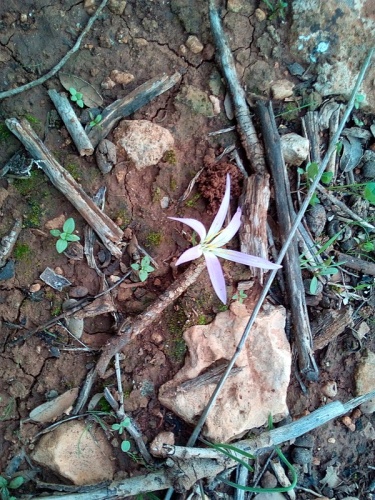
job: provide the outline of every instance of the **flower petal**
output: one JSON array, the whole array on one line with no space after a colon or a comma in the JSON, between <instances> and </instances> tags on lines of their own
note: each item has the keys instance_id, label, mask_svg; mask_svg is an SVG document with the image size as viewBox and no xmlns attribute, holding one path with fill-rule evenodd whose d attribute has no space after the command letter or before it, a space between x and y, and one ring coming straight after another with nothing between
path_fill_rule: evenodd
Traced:
<instances>
[{"instance_id":1,"label":"flower petal","mask_svg":"<svg viewBox=\"0 0 375 500\"><path fill-rule=\"evenodd\" d=\"M199 236L202 242L206 237L206 230L202 223L200 221L190 218L183 218L167 217L170 219L178 221L183 223L191 227Z\"/></svg>"},{"instance_id":2,"label":"flower petal","mask_svg":"<svg viewBox=\"0 0 375 500\"><path fill-rule=\"evenodd\" d=\"M232 250L222 249L215 249L211 251L217 256L232 261L242 264L265 269L278 269L282 267L282 266L273 263L265 259L240 252Z\"/></svg>"},{"instance_id":3,"label":"flower petal","mask_svg":"<svg viewBox=\"0 0 375 500\"><path fill-rule=\"evenodd\" d=\"M210 242L210 245L217 247L220 247L224 245L229 242L238 231L240 227L241 223L241 218L242 212L240 207L238 207L237 211L226 228L219 233L219 235Z\"/></svg>"},{"instance_id":4,"label":"flower petal","mask_svg":"<svg viewBox=\"0 0 375 500\"><path fill-rule=\"evenodd\" d=\"M213 253L209 252L204 252L204 255L210 279L216 294L223 303L226 304L227 298L226 288L225 281L221 265L217 257Z\"/></svg>"},{"instance_id":5,"label":"flower petal","mask_svg":"<svg viewBox=\"0 0 375 500\"><path fill-rule=\"evenodd\" d=\"M175 263L175 265L179 265L189 261L194 260L200 257L203 253L200 245L197 245L193 247L188 249L184 252L181 255Z\"/></svg>"},{"instance_id":6,"label":"flower petal","mask_svg":"<svg viewBox=\"0 0 375 500\"><path fill-rule=\"evenodd\" d=\"M218 212L215 217L209 230L207 236L207 240L209 240L215 236L219 232L223 225L228 211L230 199L230 176L231 175L227 174L226 179L226 187L224 196Z\"/></svg>"}]
</instances>

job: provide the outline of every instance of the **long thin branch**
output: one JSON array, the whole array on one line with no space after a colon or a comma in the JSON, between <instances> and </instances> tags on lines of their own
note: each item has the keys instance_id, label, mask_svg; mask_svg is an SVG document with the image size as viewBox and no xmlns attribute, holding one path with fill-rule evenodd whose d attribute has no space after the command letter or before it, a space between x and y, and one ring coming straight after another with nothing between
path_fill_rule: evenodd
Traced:
<instances>
[{"instance_id":1,"label":"long thin branch","mask_svg":"<svg viewBox=\"0 0 375 500\"><path fill-rule=\"evenodd\" d=\"M80 35L72 48L66 54L60 61L57 65L52 68L48 73L38 79L16 88L6 91L0 92L0 99L8 98L28 90L32 88L42 84L56 74L66 63L73 54L78 50L83 39L89 31L96 20L106 5L108 0L103 0L101 4L94 14L89 20L85 28Z\"/></svg>"}]
</instances>

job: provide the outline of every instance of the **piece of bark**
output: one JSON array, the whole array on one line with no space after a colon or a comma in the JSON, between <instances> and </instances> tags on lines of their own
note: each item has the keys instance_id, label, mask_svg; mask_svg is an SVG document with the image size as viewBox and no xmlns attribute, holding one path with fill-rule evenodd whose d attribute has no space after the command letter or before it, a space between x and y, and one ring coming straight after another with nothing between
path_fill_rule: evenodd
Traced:
<instances>
[{"instance_id":1,"label":"piece of bark","mask_svg":"<svg viewBox=\"0 0 375 500\"><path fill-rule=\"evenodd\" d=\"M8 258L11 254L18 237L22 229L22 219L17 219L14 224L10 232L1 239L0 244L0 268L4 267Z\"/></svg>"},{"instance_id":2,"label":"piece of bark","mask_svg":"<svg viewBox=\"0 0 375 500\"><path fill-rule=\"evenodd\" d=\"M164 292L160 295L156 302L151 305L142 313L132 320L127 319L120 325L117 336L113 337L104 348L96 366L99 376L104 377L107 367L113 356L127 345L131 339L139 335L155 321L160 317L161 313L195 282L205 267L205 262L199 262L197 265L193 264Z\"/></svg>"},{"instance_id":3,"label":"piece of bark","mask_svg":"<svg viewBox=\"0 0 375 500\"><path fill-rule=\"evenodd\" d=\"M249 178L245 180L243 194L241 197L242 215L242 224L240 228L240 237L241 251L245 253L258 256L267 259L268 257L267 220L267 215L270 195L269 178L269 174L252 174ZM250 268L254 276L258 278L260 283L263 283L264 270L260 268Z\"/></svg>"},{"instance_id":4,"label":"piece of bark","mask_svg":"<svg viewBox=\"0 0 375 500\"><path fill-rule=\"evenodd\" d=\"M250 111L247 104L245 92L239 83L237 75L233 56L228 43L227 38L222 28L220 18L215 4L215 0L209 0L209 15L211 30L217 50L220 63L232 97L235 110L235 114L238 124L238 132L247 157L254 172L264 174L266 170L265 165L263 146L259 140L254 126L251 117Z\"/></svg>"},{"instance_id":5,"label":"piece of bark","mask_svg":"<svg viewBox=\"0 0 375 500\"><path fill-rule=\"evenodd\" d=\"M57 161L52 155L25 119L19 122L16 118L6 119L6 124L10 130L14 133L34 159L38 161L38 165L44 172L56 188L62 192L96 233L106 247L115 257L120 258L123 252L116 246L121 240L123 232L111 219L100 210L92 200L84 191L81 186Z\"/></svg>"},{"instance_id":6,"label":"piece of bark","mask_svg":"<svg viewBox=\"0 0 375 500\"><path fill-rule=\"evenodd\" d=\"M151 100L165 92L179 82L181 78L181 74L177 72L170 76L164 75L152 79L146 82L137 88L125 97L114 102L102 111L102 119L99 126L93 127L89 133L88 136L93 146L96 147L102 139L104 139L121 118L128 116L150 102Z\"/></svg>"},{"instance_id":7,"label":"piece of bark","mask_svg":"<svg viewBox=\"0 0 375 500\"><path fill-rule=\"evenodd\" d=\"M354 323L353 320L353 311L351 307L347 307L339 310L329 310L323 311L321 315L319 315L315 321L311 323L311 329L313 337L313 346L314 350L319 350L323 348L336 338L348 327L352 327Z\"/></svg>"},{"instance_id":8,"label":"piece of bark","mask_svg":"<svg viewBox=\"0 0 375 500\"><path fill-rule=\"evenodd\" d=\"M66 127L81 157L82 156L88 156L93 155L94 149L87 135L71 105L67 97L62 93L59 94L55 89L50 89L48 93Z\"/></svg>"},{"instance_id":9,"label":"piece of bark","mask_svg":"<svg viewBox=\"0 0 375 500\"><path fill-rule=\"evenodd\" d=\"M302 374L309 380L316 380L318 376L318 370L313 356L312 339L307 309L296 239L290 245L285 255L283 265L287 288L288 302L290 304L295 344L297 348L299 367ZM281 239L283 243L288 239L293 220L289 210L290 202L290 190L288 177L282 153L280 139L275 121L271 104L266 105L262 102L257 102L257 113L260 119L267 160L272 173L273 179L280 234Z\"/></svg>"},{"instance_id":10,"label":"piece of bark","mask_svg":"<svg viewBox=\"0 0 375 500\"><path fill-rule=\"evenodd\" d=\"M345 254L336 251L335 254L339 262L344 266L363 273L368 275L375 276L375 265L373 262L362 260L362 259Z\"/></svg>"}]
</instances>

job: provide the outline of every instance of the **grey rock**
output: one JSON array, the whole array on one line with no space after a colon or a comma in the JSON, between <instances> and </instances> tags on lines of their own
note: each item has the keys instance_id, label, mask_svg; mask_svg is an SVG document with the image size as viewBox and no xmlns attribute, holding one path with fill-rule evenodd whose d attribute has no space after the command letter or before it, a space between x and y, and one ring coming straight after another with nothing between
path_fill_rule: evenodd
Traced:
<instances>
[{"instance_id":1,"label":"grey rock","mask_svg":"<svg viewBox=\"0 0 375 500\"><path fill-rule=\"evenodd\" d=\"M327 219L326 211L323 205L317 204L310 208L309 209L306 214L306 218L309 228L313 232L315 236L320 236L324 229Z\"/></svg>"},{"instance_id":2,"label":"grey rock","mask_svg":"<svg viewBox=\"0 0 375 500\"><path fill-rule=\"evenodd\" d=\"M374 160L370 160L366 162L363 166L361 171L364 177L370 179L374 179L375 177L375 158Z\"/></svg>"},{"instance_id":3,"label":"grey rock","mask_svg":"<svg viewBox=\"0 0 375 500\"><path fill-rule=\"evenodd\" d=\"M314 447L314 443L315 441L314 436L310 435L311 434L307 434L305 435L300 436L297 438L296 439L294 444L296 448L297 447L312 448Z\"/></svg>"},{"instance_id":4,"label":"grey rock","mask_svg":"<svg viewBox=\"0 0 375 500\"><path fill-rule=\"evenodd\" d=\"M15 265L13 260L9 260L0 270L0 281L5 281L10 279L14 277L15 273Z\"/></svg>"},{"instance_id":5,"label":"grey rock","mask_svg":"<svg viewBox=\"0 0 375 500\"><path fill-rule=\"evenodd\" d=\"M311 449L298 447L295 447L292 451L291 458L292 456L293 463L299 464L302 465L311 463L312 459L312 453Z\"/></svg>"},{"instance_id":6,"label":"grey rock","mask_svg":"<svg viewBox=\"0 0 375 500\"><path fill-rule=\"evenodd\" d=\"M97 163L99 168L103 174L109 173L117 162L117 152L115 144L110 141L104 138L99 144L96 150L95 154Z\"/></svg>"}]
</instances>

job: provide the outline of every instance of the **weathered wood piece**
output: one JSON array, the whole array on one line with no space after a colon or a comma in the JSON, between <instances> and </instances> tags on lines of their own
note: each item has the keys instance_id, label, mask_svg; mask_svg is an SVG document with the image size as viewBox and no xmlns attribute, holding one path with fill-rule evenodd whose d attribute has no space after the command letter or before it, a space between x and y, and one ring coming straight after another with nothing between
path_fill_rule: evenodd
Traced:
<instances>
[{"instance_id":1,"label":"weathered wood piece","mask_svg":"<svg viewBox=\"0 0 375 500\"><path fill-rule=\"evenodd\" d=\"M120 258L122 254L121 250L116 246L121 240L123 232L107 215L103 213L75 180L57 161L52 155L25 119L19 122L16 118L6 119L6 125L17 137L23 144L32 157L39 162L38 165L44 172L56 188L62 192L96 233L105 246L115 257Z\"/></svg>"},{"instance_id":2,"label":"weathered wood piece","mask_svg":"<svg viewBox=\"0 0 375 500\"><path fill-rule=\"evenodd\" d=\"M298 353L299 370L309 380L317 380L318 370L313 357L312 338L305 299L305 295L296 240L290 244L283 261L288 295L288 301L290 305L294 335L294 339ZM262 102L257 102L257 113L260 119L267 160L274 180L276 204L281 241L284 243L288 237L294 218L289 212L290 200L290 189L289 182L281 148L281 144L271 104L266 105Z\"/></svg>"},{"instance_id":3,"label":"weathered wood piece","mask_svg":"<svg viewBox=\"0 0 375 500\"><path fill-rule=\"evenodd\" d=\"M242 217L243 222L240 228L240 243L242 252L247 253L268 259L267 217L270 196L269 179L269 175L256 173L247 178L244 183L244 190L241 197ZM252 274L258 278L260 283L263 283L264 269L251 267Z\"/></svg>"},{"instance_id":4,"label":"weathered wood piece","mask_svg":"<svg viewBox=\"0 0 375 500\"><path fill-rule=\"evenodd\" d=\"M347 307L339 310L329 310L323 311L321 315L317 317L315 321L311 323L311 327L313 338L313 346L314 350L320 350L326 346L340 335L345 329L353 326L353 311L351 307Z\"/></svg>"},{"instance_id":5,"label":"weathered wood piece","mask_svg":"<svg viewBox=\"0 0 375 500\"><path fill-rule=\"evenodd\" d=\"M349 255L341 253L336 251L335 254L339 262L341 262L343 266L348 267L356 271L362 272L363 274L367 274L375 277L375 263L368 261Z\"/></svg>"},{"instance_id":6,"label":"weathered wood piece","mask_svg":"<svg viewBox=\"0 0 375 500\"><path fill-rule=\"evenodd\" d=\"M55 89L50 89L48 93L66 127L76 146L80 156L88 156L93 155L94 149L85 131L71 105L67 97L62 93L59 94Z\"/></svg>"},{"instance_id":7,"label":"weathered wood piece","mask_svg":"<svg viewBox=\"0 0 375 500\"><path fill-rule=\"evenodd\" d=\"M4 267L8 258L11 254L13 250L14 246L21 231L22 227L22 219L17 219L14 224L10 232L0 240L0 268Z\"/></svg>"},{"instance_id":8,"label":"weathered wood piece","mask_svg":"<svg viewBox=\"0 0 375 500\"><path fill-rule=\"evenodd\" d=\"M198 479L212 478L227 469L236 466L236 462L225 457L215 449L205 449L188 447L163 445L169 456L169 460L175 460L176 466L167 467L160 471L125 479L121 481L113 481L108 484L85 487L37 483L40 487L68 492L67 494L35 497L35 500L103 500L107 498L116 498L138 494L145 491L159 491L173 486L178 492L187 492ZM370 393L353 399L345 403L337 401L330 403L287 425L265 432L254 438L239 441L232 444L242 450L256 456L261 454L273 447L301 436L331 421L344 415L361 404L375 397L375 390Z\"/></svg>"},{"instance_id":9,"label":"weathered wood piece","mask_svg":"<svg viewBox=\"0 0 375 500\"><path fill-rule=\"evenodd\" d=\"M160 317L160 314L194 283L205 267L205 262L199 262L197 265L191 264L187 271L178 278L166 291L161 294L156 302L151 305L142 313L132 320L127 319L120 325L117 336L113 337L104 348L96 366L99 376L104 377L107 367L113 356L127 345L131 339L137 336L143 332L155 321Z\"/></svg>"},{"instance_id":10,"label":"weathered wood piece","mask_svg":"<svg viewBox=\"0 0 375 500\"><path fill-rule=\"evenodd\" d=\"M102 139L104 139L121 118L128 116L150 102L156 97L167 91L180 81L181 77L180 73L176 72L171 76L164 75L149 80L137 88L125 97L114 102L102 111L102 119L99 126L93 127L89 133L88 136L93 146L96 147Z\"/></svg>"}]
</instances>

